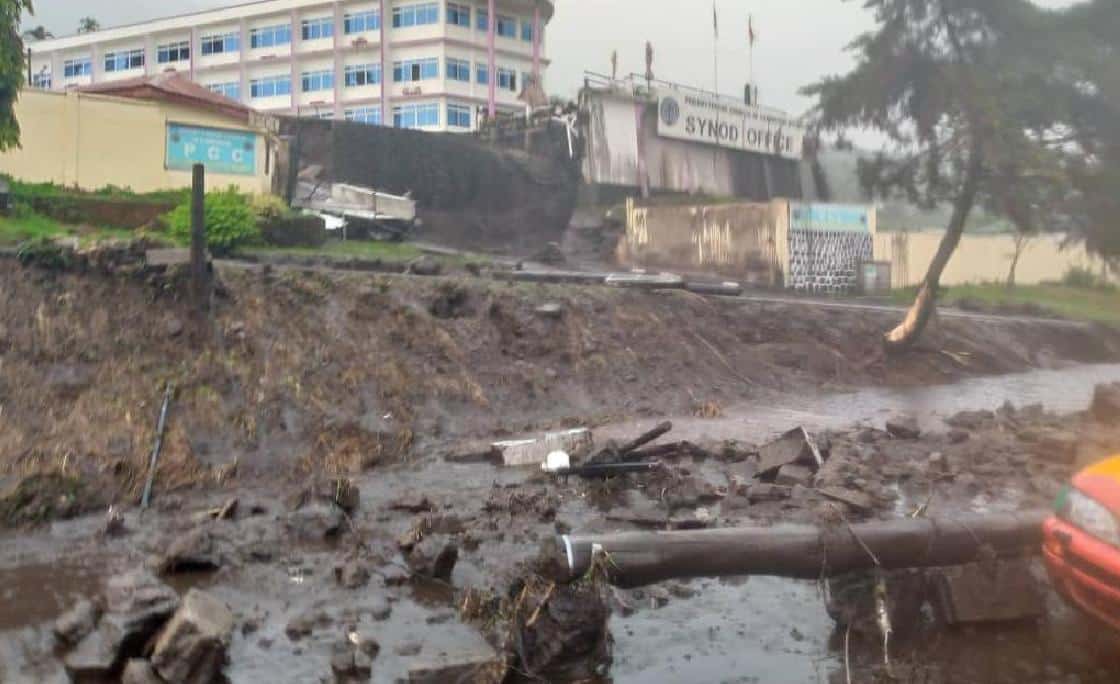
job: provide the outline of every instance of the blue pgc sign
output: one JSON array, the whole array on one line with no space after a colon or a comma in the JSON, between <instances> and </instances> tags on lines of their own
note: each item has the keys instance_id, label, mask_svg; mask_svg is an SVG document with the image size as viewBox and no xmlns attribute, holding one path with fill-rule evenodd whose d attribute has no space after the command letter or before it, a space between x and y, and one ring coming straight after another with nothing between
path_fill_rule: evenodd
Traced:
<instances>
[{"instance_id":1,"label":"blue pgc sign","mask_svg":"<svg viewBox=\"0 0 1120 684\"><path fill-rule=\"evenodd\" d=\"M190 170L194 164L202 163L210 173L238 175L254 175L256 171L256 151L257 135L253 133L198 127L169 123L167 127L167 138L166 163L169 170Z\"/></svg>"}]
</instances>

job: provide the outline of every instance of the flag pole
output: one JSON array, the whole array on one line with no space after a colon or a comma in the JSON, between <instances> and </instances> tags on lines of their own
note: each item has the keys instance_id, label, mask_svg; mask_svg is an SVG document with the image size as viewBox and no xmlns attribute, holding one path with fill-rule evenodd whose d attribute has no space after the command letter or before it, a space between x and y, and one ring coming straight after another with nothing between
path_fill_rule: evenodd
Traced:
<instances>
[{"instance_id":1,"label":"flag pole","mask_svg":"<svg viewBox=\"0 0 1120 684\"><path fill-rule=\"evenodd\" d=\"M756 97L756 89L753 74L753 56L754 44L753 15L749 15L748 26L748 84L751 106L757 106Z\"/></svg>"},{"instance_id":2,"label":"flag pole","mask_svg":"<svg viewBox=\"0 0 1120 684\"><path fill-rule=\"evenodd\" d=\"M718 97L719 93L719 73L718 42L719 35L718 26L718 12L716 4L716 0L713 0L713 27L714 31L713 50L714 74L714 92Z\"/></svg>"}]
</instances>

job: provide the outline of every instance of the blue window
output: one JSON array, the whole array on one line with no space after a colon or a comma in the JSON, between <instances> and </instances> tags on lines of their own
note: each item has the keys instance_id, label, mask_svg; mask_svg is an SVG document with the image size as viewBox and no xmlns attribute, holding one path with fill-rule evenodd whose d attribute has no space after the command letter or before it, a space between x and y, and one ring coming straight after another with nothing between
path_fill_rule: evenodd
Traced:
<instances>
[{"instance_id":1,"label":"blue window","mask_svg":"<svg viewBox=\"0 0 1120 684\"><path fill-rule=\"evenodd\" d=\"M229 82L227 83L221 83L209 84L207 87L210 91L224 96L231 99L240 101L241 97L241 90L239 82Z\"/></svg>"},{"instance_id":2,"label":"blue window","mask_svg":"<svg viewBox=\"0 0 1120 684\"><path fill-rule=\"evenodd\" d=\"M370 85L380 84L382 80L382 71L380 63L370 63L372 64L354 65L349 65L345 67L345 85L348 87L356 87Z\"/></svg>"},{"instance_id":3,"label":"blue window","mask_svg":"<svg viewBox=\"0 0 1120 684\"><path fill-rule=\"evenodd\" d=\"M400 6L393 9L393 28L401 28L439 23L439 3L424 3Z\"/></svg>"},{"instance_id":4,"label":"blue window","mask_svg":"<svg viewBox=\"0 0 1120 684\"><path fill-rule=\"evenodd\" d=\"M476 79L478 84L488 85L490 72L487 64L479 63L477 67Z\"/></svg>"},{"instance_id":5,"label":"blue window","mask_svg":"<svg viewBox=\"0 0 1120 684\"><path fill-rule=\"evenodd\" d=\"M334 23L333 18L317 18L302 21L302 27L301 36L304 41L324 39L334 36Z\"/></svg>"},{"instance_id":6,"label":"blue window","mask_svg":"<svg viewBox=\"0 0 1120 684\"><path fill-rule=\"evenodd\" d=\"M109 72L126 71L143 67L145 63L145 56L143 48L132 50L106 53L105 58L105 71Z\"/></svg>"},{"instance_id":7,"label":"blue window","mask_svg":"<svg viewBox=\"0 0 1120 684\"><path fill-rule=\"evenodd\" d=\"M236 52L240 50L240 35L237 33L226 33L228 34L203 36L201 40L201 51L202 55L209 55Z\"/></svg>"},{"instance_id":8,"label":"blue window","mask_svg":"<svg viewBox=\"0 0 1120 684\"><path fill-rule=\"evenodd\" d=\"M157 46L157 62L161 64L185 61L190 60L190 50L189 41L181 41L164 45Z\"/></svg>"},{"instance_id":9,"label":"blue window","mask_svg":"<svg viewBox=\"0 0 1120 684\"><path fill-rule=\"evenodd\" d=\"M345 110L345 120L372 125L381 125L382 121L382 111L380 107L362 107L358 108Z\"/></svg>"},{"instance_id":10,"label":"blue window","mask_svg":"<svg viewBox=\"0 0 1120 684\"><path fill-rule=\"evenodd\" d=\"M469 6L457 4L458 3L448 2L447 7L447 15L446 20L448 24L470 28L471 24L470 18L471 10Z\"/></svg>"},{"instance_id":11,"label":"blue window","mask_svg":"<svg viewBox=\"0 0 1120 684\"><path fill-rule=\"evenodd\" d=\"M439 106L436 102L429 104L415 104L393 107L394 127L408 129L437 126L439 125Z\"/></svg>"},{"instance_id":12,"label":"blue window","mask_svg":"<svg viewBox=\"0 0 1120 684\"><path fill-rule=\"evenodd\" d=\"M521 24L521 36L523 41L528 42L532 42L533 40L534 28L532 20L523 20Z\"/></svg>"},{"instance_id":13,"label":"blue window","mask_svg":"<svg viewBox=\"0 0 1120 684\"><path fill-rule=\"evenodd\" d=\"M512 38L516 39L517 35L517 21L515 18L502 15L498 15L496 31L497 35L508 38Z\"/></svg>"},{"instance_id":14,"label":"blue window","mask_svg":"<svg viewBox=\"0 0 1120 684\"><path fill-rule=\"evenodd\" d=\"M408 82L439 78L439 61L437 57L418 60L407 60L394 63L394 82Z\"/></svg>"},{"instance_id":15,"label":"blue window","mask_svg":"<svg viewBox=\"0 0 1120 684\"><path fill-rule=\"evenodd\" d=\"M471 78L470 73L471 70L469 61L449 58L446 61L446 76L448 79L466 82L470 82Z\"/></svg>"},{"instance_id":16,"label":"blue window","mask_svg":"<svg viewBox=\"0 0 1120 684\"><path fill-rule=\"evenodd\" d=\"M489 21L488 10L484 9L478 9L476 13L476 26L479 31L489 31Z\"/></svg>"},{"instance_id":17,"label":"blue window","mask_svg":"<svg viewBox=\"0 0 1120 684\"><path fill-rule=\"evenodd\" d=\"M362 33L363 32L380 30L381 26L381 17L379 9L371 11L361 12L350 14L346 14L344 18L344 29L346 34Z\"/></svg>"},{"instance_id":18,"label":"blue window","mask_svg":"<svg viewBox=\"0 0 1120 684\"><path fill-rule=\"evenodd\" d=\"M250 84L251 98L262 98L291 95L291 81L290 76L278 76L252 80Z\"/></svg>"},{"instance_id":19,"label":"blue window","mask_svg":"<svg viewBox=\"0 0 1120 684\"><path fill-rule=\"evenodd\" d=\"M497 70L497 84L499 88L506 89L515 92L517 91L517 71L509 69L499 68Z\"/></svg>"},{"instance_id":20,"label":"blue window","mask_svg":"<svg viewBox=\"0 0 1120 684\"><path fill-rule=\"evenodd\" d=\"M291 29L290 25L279 25L268 27L250 30L250 46L254 49L272 47L291 43Z\"/></svg>"},{"instance_id":21,"label":"blue window","mask_svg":"<svg viewBox=\"0 0 1120 684\"><path fill-rule=\"evenodd\" d=\"M471 111L470 107L460 105L448 104L447 109L447 118L448 126L454 127L467 128L471 128Z\"/></svg>"},{"instance_id":22,"label":"blue window","mask_svg":"<svg viewBox=\"0 0 1120 684\"><path fill-rule=\"evenodd\" d=\"M71 78L90 75L92 74L92 63L91 59L87 57L68 60L64 61L64 77Z\"/></svg>"},{"instance_id":23,"label":"blue window","mask_svg":"<svg viewBox=\"0 0 1120 684\"><path fill-rule=\"evenodd\" d=\"M315 92L332 89L334 86L334 76L333 71L327 70L312 72L304 72L302 75L302 92Z\"/></svg>"}]
</instances>

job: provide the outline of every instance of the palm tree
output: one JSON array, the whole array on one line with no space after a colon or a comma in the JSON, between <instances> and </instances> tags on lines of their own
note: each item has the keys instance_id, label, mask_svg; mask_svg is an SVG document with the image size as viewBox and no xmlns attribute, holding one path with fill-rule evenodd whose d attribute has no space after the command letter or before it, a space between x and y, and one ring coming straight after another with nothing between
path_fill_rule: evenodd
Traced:
<instances>
[{"instance_id":1,"label":"palm tree","mask_svg":"<svg viewBox=\"0 0 1120 684\"><path fill-rule=\"evenodd\" d=\"M101 26L99 22L93 17L85 17L79 20L78 34L94 32L100 30Z\"/></svg>"},{"instance_id":2,"label":"palm tree","mask_svg":"<svg viewBox=\"0 0 1120 684\"><path fill-rule=\"evenodd\" d=\"M27 40L41 41L55 37L53 33L47 30L44 26L40 25L23 32L22 37Z\"/></svg>"}]
</instances>

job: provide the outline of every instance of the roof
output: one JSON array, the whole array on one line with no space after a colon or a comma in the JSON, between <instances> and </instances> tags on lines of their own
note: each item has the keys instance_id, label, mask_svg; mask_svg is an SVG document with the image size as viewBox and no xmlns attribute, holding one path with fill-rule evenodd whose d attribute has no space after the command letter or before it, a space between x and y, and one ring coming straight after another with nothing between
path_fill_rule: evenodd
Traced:
<instances>
[{"instance_id":1,"label":"roof","mask_svg":"<svg viewBox=\"0 0 1120 684\"><path fill-rule=\"evenodd\" d=\"M250 121L251 108L240 102L211 91L193 81L186 75L180 72L166 72L156 75L139 77L93 84L77 88L78 92L101 94L134 99L166 102L209 111L246 123Z\"/></svg>"}]
</instances>

